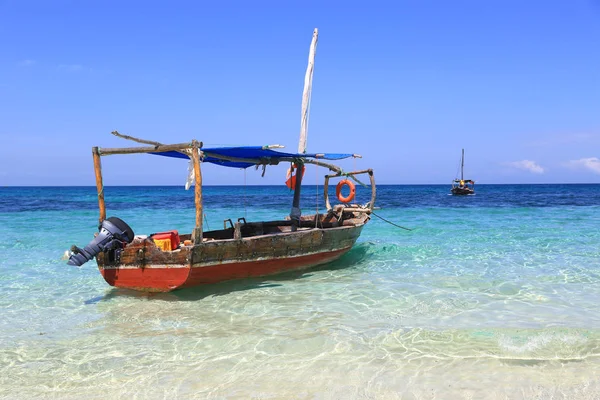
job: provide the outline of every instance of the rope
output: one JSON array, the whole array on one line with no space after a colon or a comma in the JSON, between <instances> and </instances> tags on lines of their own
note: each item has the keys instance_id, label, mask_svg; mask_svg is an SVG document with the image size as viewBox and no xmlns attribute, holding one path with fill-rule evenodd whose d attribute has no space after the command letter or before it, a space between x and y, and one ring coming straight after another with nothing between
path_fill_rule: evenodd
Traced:
<instances>
[{"instance_id":1,"label":"rope","mask_svg":"<svg viewBox=\"0 0 600 400\"><path fill-rule=\"evenodd\" d=\"M353 180L359 184L364 187L368 187L368 186L357 178L356 177L355 175L350 175L346 174L346 177L350 177ZM356 171L356 159L357 158L353 157L353 170Z\"/></svg>"},{"instance_id":2,"label":"rope","mask_svg":"<svg viewBox=\"0 0 600 400\"><path fill-rule=\"evenodd\" d=\"M455 175L455 179L458 178L460 169L461 168L461 164L462 156L461 159L460 158L458 164Z\"/></svg>"},{"instance_id":3,"label":"rope","mask_svg":"<svg viewBox=\"0 0 600 400\"><path fill-rule=\"evenodd\" d=\"M378 215L372 211L371 210L371 214L374 215L379 218L385 222L390 224L396 227L406 230L411 231L415 229L413 228L414 229L404 227L396 224Z\"/></svg>"},{"instance_id":4,"label":"rope","mask_svg":"<svg viewBox=\"0 0 600 400\"><path fill-rule=\"evenodd\" d=\"M362 182L357 178L353 175L345 175L348 176L358 183L364 187L370 187L370 185L368 185Z\"/></svg>"},{"instance_id":5,"label":"rope","mask_svg":"<svg viewBox=\"0 0 600 400\"><path fill-rule=\"evenodd\" d=\"M318 175L318 165L315 165L316 181L316 205L315 224L315 228L319 227L318 226L319 216L319 201L318 203L319 198L319 194Z\"/></svg>"},{"instance_id":6,"label":"rope","mask_svg":"<svg viewBox=\"0 0 600 400\"><path fill-rule=\"evenodd\" d=\"M206 224L207 230L210 231L209 224L208 226L208 221L206 215L206 213L203 213L205 222Z\"/></svg>"},{"instance_id":7,"label":"rope","mask_svg":"<svg viewBox=\"0 0 600 400\"><path fill-rule=\"evenodd\" d=\"M246 199L246 192L247 188L246 181L246 170L244 167L244 218L247 218L247 214Z\"/></svg>"}]
</instances>

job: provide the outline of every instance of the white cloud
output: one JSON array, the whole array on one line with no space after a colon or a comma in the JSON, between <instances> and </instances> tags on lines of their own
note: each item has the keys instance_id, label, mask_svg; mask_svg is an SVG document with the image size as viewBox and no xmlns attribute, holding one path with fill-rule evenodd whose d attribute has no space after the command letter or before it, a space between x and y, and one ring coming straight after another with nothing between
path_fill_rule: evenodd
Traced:
<instances>
[{"instance_id":1,"label":"white cloud","mask_svg":"<svg viewBox=\"0 0 600 400\"><path fill-rule=\"evenodd\" d=\"M26 59L17 63L18 66L26 67L31 66L35 64L35 60L27 59Z\"/></svg>"},{"instance_id":2,"label":"white cloud","mask_svg":"<svg viewBox=\"0 0 600 400\"><path fill-rule=\"evenodd\" d=\"M63 71L74 72L81 71L83 68L83 66L79 64L62 64L58 66L58 69Z\"/></svg>"},{"instance_id":3,"label":"white cloud","mask_svg":"<svg viewBox=\"0 0 600 400\"><path fill-rule=\"evenodd\" d=\"M544 168L542 167L534 161L528 160L523 160L521 161L507 162L506 165L515 168L528 171L533 173L540 174L544 173Z\"/></svg>"},{"instance_id":4,"label":"white cloud","mask_svg":"<svg viewBox=\"0 0 600 400\"><path fill-rule=\"evenodd\" d=\"M582 158L578 160L572 160L567 163L567 166L574 168L580 168L587 169L595 173L600 174L600 159L596 157L591 157L589 158Z\"/></svg>"}]
</instances>

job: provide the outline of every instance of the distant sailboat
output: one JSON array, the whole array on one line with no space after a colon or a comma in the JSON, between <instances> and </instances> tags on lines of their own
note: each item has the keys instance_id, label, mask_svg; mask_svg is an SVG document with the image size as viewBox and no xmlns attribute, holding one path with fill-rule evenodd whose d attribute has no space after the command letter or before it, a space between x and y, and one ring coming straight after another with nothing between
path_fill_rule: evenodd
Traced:
<instances>
[{"instance_id":1,"label":"distant sailboat","mask_svg":"<svg viewBox=\"0 0 600 400\"><path fill-rule=\"evenodd\" d=\"M460 179L455 179L452 183L451 193L454 195L469 195L474 194L474 186L475 182L472 180L464 180L464 149L462 149L461 166L461 172Z\"/></svg>"}]
</instances>

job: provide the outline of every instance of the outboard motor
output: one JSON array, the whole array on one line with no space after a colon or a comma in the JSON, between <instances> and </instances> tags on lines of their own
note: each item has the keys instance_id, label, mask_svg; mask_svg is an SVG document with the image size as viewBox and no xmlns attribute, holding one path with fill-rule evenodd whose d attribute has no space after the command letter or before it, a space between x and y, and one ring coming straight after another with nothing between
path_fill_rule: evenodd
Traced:
<instances>
[{"instance_id":1,"label":"outboard motor","mask_svg":"<svg viewBox=\"0 0 600 400\"><path fill-rule=\"evenodd\" d=\"M95 238L83 249L74 245L71 249L71 254L67 263L69 265L80 266L90 260L99 253L117 249L121 249L134 240L134 232L125 222L118 218L114 217L110 217L102 222L99 226L99 232Z\"/></svg>"}]
</instances>

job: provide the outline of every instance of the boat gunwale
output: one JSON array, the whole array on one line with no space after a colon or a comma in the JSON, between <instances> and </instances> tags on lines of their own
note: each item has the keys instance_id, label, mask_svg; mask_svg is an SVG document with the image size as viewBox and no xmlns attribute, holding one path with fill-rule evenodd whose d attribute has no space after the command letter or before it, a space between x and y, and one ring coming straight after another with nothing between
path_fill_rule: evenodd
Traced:
<instances>
[{"instance_id":1,"label":"boat gunwale","mask_svg":"<svg viewBox=\"0 0 600 400\"><path fill-rule=\"evenodd\" d=\"M320 232L331 231L335 232L345 230L362 229L369 218L363 215L358 223L333 227L322 228L318 227L310 228L304 228L301 230L270 233L241 238L206 240L199 244L183 246L171 251L161 251L159 247L154 244L150 237L138 238L138 241L133 243L144 248L148 245L156 249L166 256L174 255L174 253L181 253L176 257L186 257L186 262L167 263L161 260L161 262L153 262L152 258L146 259L143 265L128 263L105 263L103 254L101 263L97 261L99 267L111 269L128 268L158 268L157 264L167 268L179 265L184 267L192 265L203 264L200 262L193 262L191 259L193 252L206 247L217 247L221 244L228 244L244 242L249 244L253 241L263 240L267 240L271 237L284 237L283 242L289 241L291 236L304 236L316 231ZM314 254L322 253L324 251L307 251L299 254L287 256L283 258L294 258ZM219 264L227 264L239 262L241 260L223 260L213 263L204 263L208 265ZM258 257L254 259L256 261L282 258L274 255L272 258L266 257ZM130 248L128 253L133 254L140 248ZM123 250L128 251L127 247ZM250 259L246 261L254 261Z\"/></svg>"}]
</instances>

